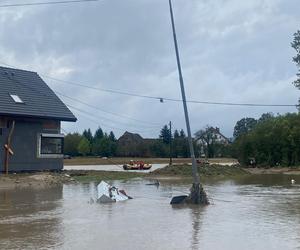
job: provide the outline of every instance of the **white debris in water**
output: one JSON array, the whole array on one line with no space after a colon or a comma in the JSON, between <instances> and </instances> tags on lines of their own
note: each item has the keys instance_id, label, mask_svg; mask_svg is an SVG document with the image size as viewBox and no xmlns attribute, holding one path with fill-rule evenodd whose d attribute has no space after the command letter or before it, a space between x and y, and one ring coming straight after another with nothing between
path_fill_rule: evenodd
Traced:
<instances>
[{"instance_id":1,"label":"white debris in water","mask_svg":"<svg viewBox=\"0 0 300 250\"><path fill-rule=\"evenodd\" d=\"M130 197L126 195L126 193L122 190L117 189L119 188L114 187L103 181L101 181L101 182L97 187L98 194L97 201L97 202L102 203L106 203L120 201L124 201L130 199Z\"/></svg>"}]
</instances>

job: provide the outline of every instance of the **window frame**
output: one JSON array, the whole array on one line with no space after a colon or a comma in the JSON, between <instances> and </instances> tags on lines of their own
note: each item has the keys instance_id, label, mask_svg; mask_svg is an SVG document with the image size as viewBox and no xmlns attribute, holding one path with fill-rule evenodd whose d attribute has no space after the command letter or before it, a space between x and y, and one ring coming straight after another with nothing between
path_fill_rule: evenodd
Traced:
<instances>
[{"instance_id":1,"label":"window frame","mask_svg":"<svg viewBox=\"0 0 300 250\"><path fill-rule=\"evenodd\" d=\"M25 103L21 98L19 95L15 94L13 94L9 93L10 96L16 104L25 104Z\"/></svg>"},{"instance_id":2,"label":"window frame","mask_svg":"<svg viewBox=\"0 0 300 250\"><path fill-rule=\"evenodd\" d=\"M39 133L38 136L37 150L37 154L38 158L62 158L63 160L64 150L64 134L57 134L43 133ZM45 138L58 138L62 140L62 146L61 144L62 149L61 150L61 154L51 153L42 154L41 152L42 150L41 145L42 147L42 140L43 136Z\"/></svg>"}]
</instances>

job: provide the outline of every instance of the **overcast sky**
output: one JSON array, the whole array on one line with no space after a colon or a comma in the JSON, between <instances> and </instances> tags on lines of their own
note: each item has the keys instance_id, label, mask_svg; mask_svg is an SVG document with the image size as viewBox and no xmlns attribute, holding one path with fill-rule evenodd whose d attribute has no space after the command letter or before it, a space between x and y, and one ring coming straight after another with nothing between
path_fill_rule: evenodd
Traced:
<instances>
[{"instance_id":1,"label":"overcast sky","mask_svg":"<svg viewBox=\"0 0 300 250\"><path fill-rule=\"evenodd\" d=\"M38 72L42 76L50 76L99 88L117 90L145 95L177 98L181 97L167 0L103 0L98 2L92 2L45 6L0 8L0 62L20 68ZM300 27L299 0L173 0L174 11L186 90L187 99L203 101L278 104L296 104L300 93L292 84L297 70L291 58L295 53L290 45L294 34ZM108 93L66 84L42 77L53 90L120 116L108 114L61 96L64 102L86 113L71 109L78 119L78 123L63 123L63 128L68 132L81 131L86 128L96 129L99 125L107 132L113 130L118 137L126 130L139 133L144 137L156 137L159 133L160 128L171 120L176 128L185 128L183 109L181 103L153 100ZM193 133L207 125L219 127L226 136L231 137L236 121L244 117L258 118L263 112L284 113L297 111L293 107L257 108L249 107L233 107L193 104L188 105ZM141 123L126 116L146 122ZM14 2L6 0L2 4ZM15 0L15 4L24 2Z\"/></svg>"}]
</instances>

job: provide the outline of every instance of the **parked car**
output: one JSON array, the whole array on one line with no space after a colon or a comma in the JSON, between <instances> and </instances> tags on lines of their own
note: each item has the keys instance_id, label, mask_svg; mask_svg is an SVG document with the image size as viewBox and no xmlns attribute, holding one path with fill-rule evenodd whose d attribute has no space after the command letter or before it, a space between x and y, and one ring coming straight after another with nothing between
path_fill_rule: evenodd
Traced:
<instances>
[{"instance_id":1,"label":"parked car","mask_svg":"<svg viewBox=\"0 0 300 250\"><path fill-rule=\"evenodd\" d=\"M64 155L64 159L71 159L73 158L69 155Z\"/></svg>"}]
</instances>

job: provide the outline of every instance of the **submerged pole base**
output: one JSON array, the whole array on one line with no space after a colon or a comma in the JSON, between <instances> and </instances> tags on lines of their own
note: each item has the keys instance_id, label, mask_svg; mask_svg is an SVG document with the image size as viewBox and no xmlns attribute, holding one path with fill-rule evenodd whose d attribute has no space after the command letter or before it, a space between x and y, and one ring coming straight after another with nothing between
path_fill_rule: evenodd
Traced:
<instances>
[{"instance_id":1,"label":"submerged pole base","mask_svg":"<svg viewBox=\"0 0 300 250\"><path fill-rule=\"evenodd\" d=\"M209 203L209 201L206 193L203 188L201 184L197 183L193 183L192 188L191 186L190 195L185 199L186 203L193 204L208 205Z\"/></svg>"},{"instance_id":2,"label":"submerged pole base","mask_svg":"<svg viewBox=\"0 0 300 250\"><path fill-rule=\"evenodd\" d=\"M203 188L201 184L195 184L195 182L191 188L190 193L188 196L186 195L177 196L173 197L170 203L171 205L184 204L191 204L204 205L208 205L210 204L206 193Z\"/></svg>"}]
</instances>

